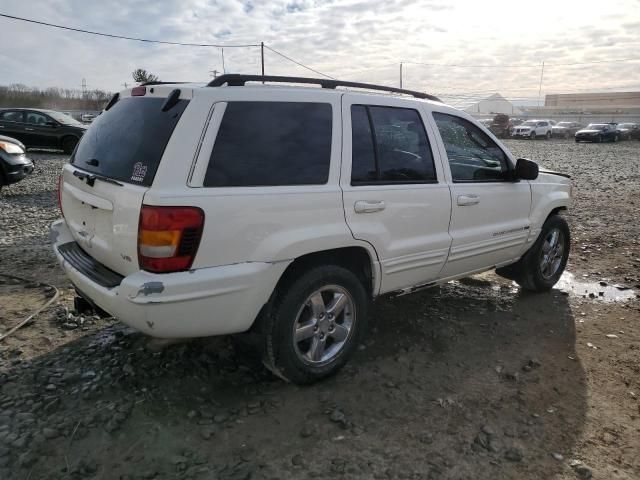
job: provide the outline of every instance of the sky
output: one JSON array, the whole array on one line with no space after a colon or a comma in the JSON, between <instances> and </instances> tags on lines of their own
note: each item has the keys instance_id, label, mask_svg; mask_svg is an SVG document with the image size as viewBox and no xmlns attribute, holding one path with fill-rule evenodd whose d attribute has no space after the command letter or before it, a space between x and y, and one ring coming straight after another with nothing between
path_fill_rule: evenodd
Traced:
<instances>
[{"instance_id":1,"label":"sky","mask_svg":"<svg viewBox=\"0 0 640 480\"><path fill-rule=\"evenodd\" d=\"M545 61L541 93L640 90L640 0L539 0L527 1L461 0L114 0L98 2L90 0L2 0L0 13L105 33L176 42L230 44L257 44L262 43L320 72L341 79L399 86L399 64L403 61L403 86L461 101L498 92L521 103L537 98L540 90L541 64ZM29 86L80 88L84 77L89 89L122 90L125 82L132 84L131 71L143 67L167 81L210 81L212 70L224 70L220 48L159 45L95 36L0 18L0 86L18 82ZM224 68L227 73L260 73L260 47L230 48L224 48ZM319 76L265 49L265 74ZM639 60L585 65L556 65L563 63L598 62L632 58Z\"/></svg>"}]
</instances>

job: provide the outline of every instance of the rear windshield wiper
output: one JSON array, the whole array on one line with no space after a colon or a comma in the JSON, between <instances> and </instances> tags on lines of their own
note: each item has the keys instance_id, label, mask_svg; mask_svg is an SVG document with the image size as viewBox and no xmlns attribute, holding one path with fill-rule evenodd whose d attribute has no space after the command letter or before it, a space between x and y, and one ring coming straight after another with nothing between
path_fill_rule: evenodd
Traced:
<instances>
[{"instance_id":1,"label":"rear windshield wiper","mask_svg":"<svg viewBox=\"0 0 640 480\"><path fill-rule=\"evenodd\" d=\"M96 179L101 181L119 186L123 186L123 184L113 179L99 175L89 173L85 173L78 170L75 170L72 174L82 180L86 181L87 185L92 186L94 185Z\"/></svg>"}]
</instances>

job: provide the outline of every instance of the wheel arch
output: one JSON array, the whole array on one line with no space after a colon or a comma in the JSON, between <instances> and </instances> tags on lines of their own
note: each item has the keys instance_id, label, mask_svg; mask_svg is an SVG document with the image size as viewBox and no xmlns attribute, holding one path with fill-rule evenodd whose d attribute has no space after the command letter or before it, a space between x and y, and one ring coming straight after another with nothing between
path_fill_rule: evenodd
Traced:
<instances>
[{"instance_id":1,"label":"wheel arch","mask_svg":"<svg viewBox=\"0 0 640 480\"><path fill-rule=\"evenodd\" d=\"M331 264L341 266L350 270L357 275L362 282L369 295L373 297L377 292L379 281L378 261L374 253L365 247L361 246L348 246L318 251L305 254L295 258L287 267L281 276L276 286L275 290L282 287L285 283L292 282L300 274L305 271L316 266Z\"/></svg>"}]
</instances>

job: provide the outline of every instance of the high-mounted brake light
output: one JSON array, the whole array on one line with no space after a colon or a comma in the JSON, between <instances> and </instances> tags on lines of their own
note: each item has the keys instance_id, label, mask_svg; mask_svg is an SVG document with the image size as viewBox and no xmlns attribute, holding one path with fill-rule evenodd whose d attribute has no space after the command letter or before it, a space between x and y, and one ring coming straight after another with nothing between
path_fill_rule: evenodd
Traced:
<instances>
[{"instance_id":1,"label":"high-mounted brake light","mask_svg":"<svg viewBox=\"0 0 640 480\"><path fill-rule=\"evenodd\" d=\"M144 96L146 93L146 87L144 86L138 86L131 89L131 96Z\"/></svg>"},{"instance_id":2,"label":"high-mounted brake light","mask_svg":"<svg viewBox=\"0 0 640 480\"><path fill-rule=\"evenodd\" d=\"M204 212L198 207L172 207L143 205L141 211L138 234L138 256L140 268L155 273L166 273L187 270L191 267L198 248L204 223Z\"/></svg>"}]
</instances>

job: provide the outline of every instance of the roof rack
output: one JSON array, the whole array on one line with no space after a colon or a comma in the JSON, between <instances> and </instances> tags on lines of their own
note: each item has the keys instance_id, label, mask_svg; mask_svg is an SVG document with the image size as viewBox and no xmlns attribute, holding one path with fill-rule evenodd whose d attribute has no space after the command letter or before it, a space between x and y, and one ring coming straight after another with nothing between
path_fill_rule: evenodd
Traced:
<instances>
[{"instance_id":1,"label":"roof rack","mask_svg":"<svg viewBox=\"0 0 640 480\"><path fill-rule=\"evenodd\" d=\"M246 82L264 82L287 83L312 84L320 85L322 88L333 89L339 86L406 94L411 95L417 98L431 100L443 103L437 97L421 92L379 85L347 81L302 77L274 76L236 74L225 74L216 78L207 84L208 87L217 87L226 84L229 86L244 86Z\"/></svg>"},{"instance_id":2,"label":"roof rack","mask_svg":"<svg viewBox=\"0 0 640 480\"><path fill-rule=\"evenodd\" d=\"M155 85L174 84L182 84L193 83L191 82L187 82L181 81L177 82L173 81L149 81L147 82L142 83L138 86L151 86Z\"/></svg>"}]
</instances>

